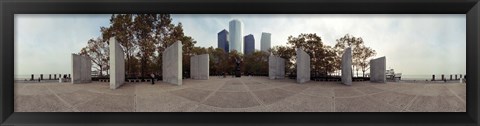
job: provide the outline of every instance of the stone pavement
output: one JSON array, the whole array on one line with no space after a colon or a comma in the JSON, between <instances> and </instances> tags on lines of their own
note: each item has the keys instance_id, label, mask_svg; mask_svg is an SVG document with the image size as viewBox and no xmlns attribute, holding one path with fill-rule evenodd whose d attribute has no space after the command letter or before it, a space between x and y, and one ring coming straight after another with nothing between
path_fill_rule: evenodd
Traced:
<instances>
[{"instance_id":1,"label":"stone pavement","mask_svg":"<svg viewBox=\"0 0 480 126\"><path fill-rule=\"evenodd\" d=\"M15 112L466 112L466 84L431 84L390 82L386 84L365 82L353 82L352 86L348 86L335 82L319 82L311 81L304 84L297 84L293 79L271 80L266 77L221 78L216 76L211 76L209 80L197 80L187 79L183 80L183 85L178 86L161 82L151 85L147 83L128 83L115 90L109 89L109 84L98 82L83 84L57 83L15 83Z\"/></svg>"}]
</instances>

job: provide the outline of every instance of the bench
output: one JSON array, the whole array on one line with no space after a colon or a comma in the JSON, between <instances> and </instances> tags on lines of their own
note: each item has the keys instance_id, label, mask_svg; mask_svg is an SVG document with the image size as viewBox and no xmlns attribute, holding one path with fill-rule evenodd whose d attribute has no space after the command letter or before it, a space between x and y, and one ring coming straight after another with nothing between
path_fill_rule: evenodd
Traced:
<instances>
[{"instance_id":1,"label":"bench","mask_svg":"<svg viewBox=\"0 0 480 126\"><path fill-rule=\"evenodd\" d=\"M109 82L109 79L99 79L100 82Z\"/></svg>"},{"instance_id":2,"label":"bench","mask_svg":"<svg viewBox=\"0 0 480 126\"><path fill-rule=\"evenodd\" d=\"M142 80L140 79L128 79L128 82L142 82Z\"/></svg>"}]
</instances>

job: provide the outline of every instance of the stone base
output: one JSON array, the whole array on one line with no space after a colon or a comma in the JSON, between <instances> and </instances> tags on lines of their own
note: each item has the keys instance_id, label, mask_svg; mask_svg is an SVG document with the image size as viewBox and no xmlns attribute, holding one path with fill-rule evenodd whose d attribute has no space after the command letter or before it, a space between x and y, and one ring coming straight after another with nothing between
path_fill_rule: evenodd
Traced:
<instances>
[{"instance_id":1,"label":"stone base","mask_svg":"<svg viewBox=\"0 0 480 126\"><path fill-rule=\"evenodd\" d=\"M165 49L165 50L162 55L162 72L163 82L166 82L172 84L178 85L182 85L182 45L180 41L178 41L169 47Z\"/></svg>"},{"instance_id":2,"label":"stone base","mask_svg":"<svg viewBox=\"0 0 480 126\"><path fill-rule=\"evenodd\" d=\"M269 78L272 79L284 79L285 77L285 59L278 57L279 56L270 55L269 58L269 62L268 60L269 66Z\"/></svg>"},{"instance_id":3,"label":"stone base","mask_svg":"<svg viewBox=\"0 0 480 126\"><path fill-rule=\"evenodd\" d=\"M344 50L344 54L342 56L341 70L342 74L341 79L342 84L348 85L352 85L352 58L351 47L349 47Z\"/></svg>"},{"instance_id":4,"label":"stone base","mask_svg":"<svg viewBox=\"0 0 480 126\"><path fill-rule=\"evenodd\" d=\"M370 60L370 80L371 82L386 83L386 57L381 57L379 58Z\"/></svg>"},{"instance_id":5,"label":"stone base","mask_svg":"<svg viewBox=\"0 0 480 126\"><path fill-rule=\"evenodd\" d=\"M109 45L110 51L110 89L116 89L118 88L125 83L125 67L124 52L121 46L116 42L115 38L110 38L109 43L111 44Z\"/></svg>"},{"instance_id":6,"label":"stone base","mask_svg":"<svg viewBox=\"0 0 480 126\"><path fill-rule=\"evenodd\" d=\"M72 84L83 83L90 83L92 82L91 73L91 67L92 65L90 57L78 55L76 54L72 54L72 77L71 82Z\"/></svg>"},{"instance_id":7,"label":"stone base","mask_svg":"<svg viewBox=\"0 0 480 126\"><path fill-rule=\"evenodd\" d=\"M192 79L208 80L209 78L209 54L204 54L200 55L192 56L190 59L190 75Z\"/></svg>"},{"instance_id":8,"label":"stone base","mask_svg":"<svg viewBox=\"0 0 480 126\"><path fill-rule=\"evenodd\" d=\"M309 81L310 81L310 57L306 52L299 48L297 48L296 55L297 75L296 73L297 76L296 81L297 79L297 83L305 83Z\"/></svg>"}]
</instances>

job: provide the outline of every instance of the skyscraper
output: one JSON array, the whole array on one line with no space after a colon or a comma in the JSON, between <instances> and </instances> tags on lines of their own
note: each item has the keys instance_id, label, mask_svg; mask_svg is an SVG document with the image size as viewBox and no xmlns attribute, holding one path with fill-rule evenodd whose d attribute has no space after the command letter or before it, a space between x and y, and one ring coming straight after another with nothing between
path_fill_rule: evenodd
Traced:
<instances>
[{"instance_id":1,"label":"skyscraper","mask_svg":"<svg viewBox=\"0 0 480 126\"><path fill-rule=\"evenodd\" d=\"M243 53L242 46L243 48L243 40L242 42L243 36L243 23L237 19L235 19L229 22L229 40L230 51L235 50L236 50L240 53Z\"/></svg>"},{"instance_id":2,"label":"skyscraper","mask_svg":"<svg viewBox=\"0 0 480 126\"><path fill-rule=\"evenodd\" d=\"M224 51L228 53L229 51L229 32L226 30L224 29L217 34L218 35L217 39L218 37L218 48L220 48L224 50Z\"/></svg>"},{"instance_id":3,"label":"skyscraper","mask_svg":"<svg viewBox=\"0 0 480 126\"><path fill-rule=\"evenodd\" d=\"M261 51L263 51L267 52L269 48L270 50L271 46L271 33L262 32L261 41Z\"/></svg>"},{"instance_id":4,"label":"skyscraper","mask_svg":"<svg viewBox=\"0 0 480 126\"><path fill-rule=\"evenodd\" d=\"M251 34L250 34L244 37L244 54L250 54L254 52L255 47L255 43L254 36Z\"/></svg>"}]
</instances>

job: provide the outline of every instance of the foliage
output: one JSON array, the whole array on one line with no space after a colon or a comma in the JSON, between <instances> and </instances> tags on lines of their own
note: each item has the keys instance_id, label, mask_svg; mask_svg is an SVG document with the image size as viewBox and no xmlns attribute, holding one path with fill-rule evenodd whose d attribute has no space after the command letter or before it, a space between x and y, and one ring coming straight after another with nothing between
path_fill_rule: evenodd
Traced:
<instances>
[{"instance_id":1,"label":"foliage","mask_svg":"<svg viewBox=\"0 0 480 126\"><path fill-rule=\"evenodd\" d=\"M126 57L126 71L127 77L147 77L151 72L161 76L162 66L162 54L165 49L174 43L178 41L182 42L183 46L183 66L189 66L189 59L192 54L192 50L196 42L190 37L184 35L182 23L176 25L172 24L172 20L169 14L112 14L110 21L110 26L100 28L102 40L109 40L112 36L117 40L123 49ZM92 53L90 50L84 49L83 53L87 54ZM188 71L190 68L184 68L184 71ZM109 45L109 41L102 41L105 42ZM108 55L107 53L102 55Z\"/></svg>"},{"instance_id":2,"label":"foliage","mask_svg":"<svg viewBox=\"0 0 480 126\"><path fill-rule=\"evenodd\" d=\"M296 72L295 67L295 55L297 49L301 49L311 56L311 69L313 76L325 76L340 70L341 60L341 56L345 47L352 47L353 53L353 65L355 70L362 70L364 74L368 67L368 59L376 55L374 50L365 46L362 38L352 36L347 34L343 37L336 40L337 43L332 47L323 43L321 37L314 33L303 33L295 37L291 36L287 37L287 46L276 46L272 48L267 52L261 51L256 51L251 54L244 55L236 51L225 52L223 49L211 47L195 47L196 41L191 37L184 34L182 23L172 24L172 17L168 14L112 14L110 21L110 26L100 28L102 35L95 39L91 39L87 41L88 45L80 50L79 54L91 57L96 69L103 75L104 73L108 74L109 66L108 41L112 36L117 40L123 49L126 57L126 71L127 77L147 77L151 72L161 76L162 66L162 55L164 50L175 42L182 42L182 65L184 75L188 76L190 71L190 57L196 55L205 54L209 54L210 60L210 73L216 75L221 75L227 73L234 74L235 67L237 59L241 61L241 69L244 74L248 75L252 74L257 75L268 75L268 58L270 54L286 59L286 69L287 74L293 74Z\"/></svg>"},{"instance_id":3,"label":"foliage","mask_svg":"<svg viewBox=\"0 0 480 126\"><path fill-rule=\"evenodd\" d=\"M209 46L208 51L210 58L210 73L217 75L222 75L229 72L228 69L228 53L226 53L223 49L219 48L212 49L214 48Z\"/></svg>"},{"instance_id":4,"label":"foliage","mask_svg":"<svg viewBox=\"0 0 480 126\"><path fill-rule=\"evenodd\" d=\"M106 44L102 38L98 38L96 39L92 39L88 40L87 45L86 47L82 48L79 54L82 55L87 56L91 58L93 63L94 63L93 67L99 71L100 76L103 76L103 74L105 71L108 75L109 65L109 51L108 44Z\"/></svg>"},{"instance_id":5,"label":"foliage","mask_svg":"<svg viewBox=\"0 0 480 126\"><path fill-rule=\"evenodd\" d=\"M244 60L243 71L245 75L259 74L264 75L268 75L268 59L269 55L267 52L261 51L254 51L253 53L249 54L245 54L243 58Z\"/></svg>"},{"instance_id":6,"label":"foliage","mask_svg":"<svg viewBox=\"0 0 480 126\"><path fill-rule=\"evenodd\" d=\"M313 33L314 34L301 34L297 37L295 37L289 36L287 45L288 44L289 44L294 47L298 49L298 48L302 49L310 55L311 61L311 72L315 74L321 74L325 75L329 72L334 72L333 61L335 54L334 56L333 50L330 46L324 45L320 37Z\"/></svg>"},{"instance_id":7,"label":"foliage","mask_svg":"<svg viewBox=\"0 0 480 126\"><path fill-rule=\"evenodd\" d=\"M110 42L108 41L111 37L115 37L116 41L122 46L126 57L126 65L125 65L127 74L132 72L133 71L129 68L134 64L131 64L130 60L133 56L133 54L136 48L136 46L133 40L133 32L132 27L133 23L132 18L133 14L114 14L111 16L110 23L110 27L101 27L102 37L108 43Z\"/></svg>"},{"instance_id":8,"label":"foliage","mask_svg":"<svg viewBox=\"0 0 480 126\"><path fill-rule=\"evenodd\" d=\"M333 47L326 45L323 43L321 38L314 33L307 34L303 33L295 37L289 36L287 40L287 46L275 46L269 51L274 55L287 59L286 68L286 72L291 74L296 73L295 68L295 57L297 49L301 49L310 55L311 61L311 71L314 76L326 76L336 72L336 71L340 70L341 64L341 57L345 48L348 47L352 47L353 53L352 57L354 66L357 66L357 71L361 69L364 74L367 69L368 71L368 59L376 55L374 50L370 48L365 46L362 38L357 38L348 34L341 38L337 40L337 44Z\"/></svg>"},{"instance_id":9,"label":"foliage","mask_svg":"<svg viewBox=\"0 0 480 126\"><path fill-rule=\"evenodd\" d=\"M273 55L278 56L282 58L286 59L286 64L285 72L288 73L296 73L295 62L294 57L295 59L295 49L287 46L276 46L272 48L271 47L270 51Z\"/></svg>"},{"instance_id":10,"label":"foliage","mask_svg":"<svg viewBox=\"0 0 480 126\"><path fill-rule=\"evenodd\" d=\"M345 36L341 38L336 40L337 42L335 46L334 47L337 54L336 66L335 67L340 70L341 58L345 48L350 47L352 48L352 61L353 69L357 71L357 77L358 75L358 70L362 69L363 73L363 77L365 75L365 71L368 70L369 63L367 59L376 55L376 54L375 50L365 46L364 43L363 39L360 37L355 37L349 34L346 34Z\"/></svg>"}]
</instances>

